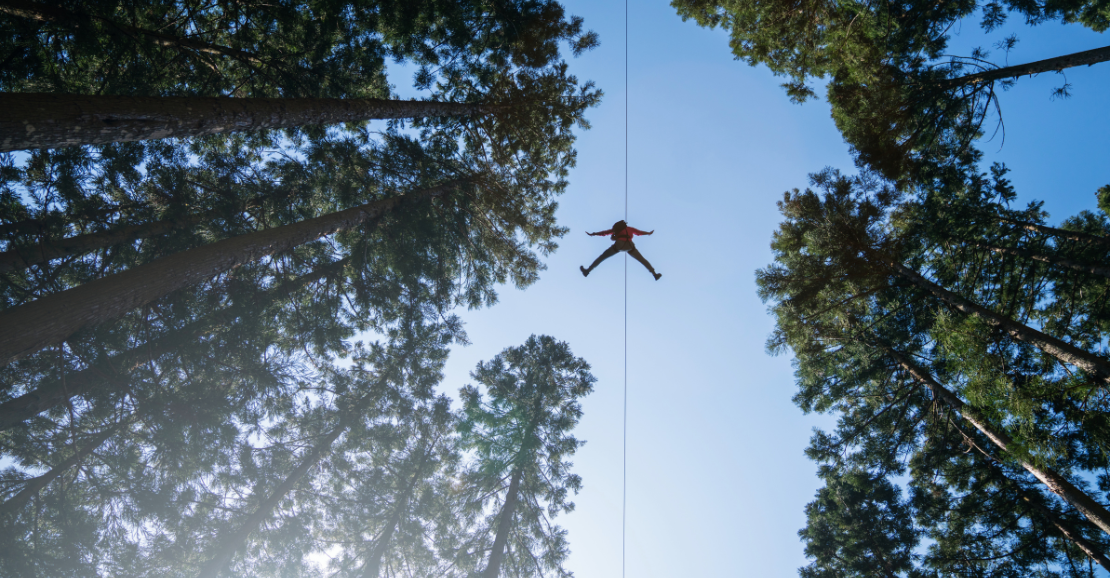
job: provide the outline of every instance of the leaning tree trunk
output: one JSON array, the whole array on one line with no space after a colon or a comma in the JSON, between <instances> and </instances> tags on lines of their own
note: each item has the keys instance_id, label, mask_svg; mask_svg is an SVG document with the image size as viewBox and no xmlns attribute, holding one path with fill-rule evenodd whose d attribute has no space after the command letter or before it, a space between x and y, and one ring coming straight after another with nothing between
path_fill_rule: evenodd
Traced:
<instances>
[{"instance_id":1,"label":"leaning tree trunk","mask_svg":"<svg viewBox=\"0 0 1110 578\"><path fill-rule=\"evenodd\" d=\"M1110 560L1099 550L1097 546L1088 541L1076 527L1059 517L1054 510L1042 503L1043 496L1040 492L1032 491L1022 486L1022 484L1008 476L1006 472L999 467L1000 460L981 447L957 426L958 430L986 460L987 466L995 472L1003 482L1003 486L1007 487L1019 495L1021 499L1025 502L1067 539L1071 541L1083 552L1105 569L1110 570Z\"/></svg>"},{"instance_id":2,"label":"leaning tree trunk","mask_svg":"<svg viewBox=\"0 0 1110 578\"><path fill-rule=\"evenodd\" d=\"M391 541L396 528L400 524L401 518L422 478L423 469L433 448L428 448L422 453L411 480L401 498L397 502L381 534L376 542L372 551L368 556L362 572L363 578L379 578L380 574L381 561Z\"/></svg>"},{"instance_id":3,"label":"leaning tree trunk","mask_svg":"<svg viewBox=\"0 0 1110 578\"><path fill-rule=\"evenodd\" d=\"M65 340L77 330L116 318L130 310L141 307L174 291L206 280L246 263L292 248L338 231L349 229L394 209L405 201L416 201L443 195L460 187L467 180L457 180L411 194L389 198L297 223L242 235L165 257L120 273L108 276L0 313L0 365L5 365L21 357Z\"/></svg>"},{"instance_id":4,"label":"leaning tree trunk","mask_svg":"<svg viewBox=\"0 0 1110 578\"><path fill-rule=\"evenodd\" d=\"M523 466L517 466L513 471L512 476L504 504L499 515L499 520L497 532L491 551L487 566L482 574L482 578L498 578L509 533L512 526L512 517L518 501L518 492L523 470Z\"/></svg>"},{"instance_id":5,"label":"leaning tree trunk","mask_svg":"<svg viewBox=\"0 0 1110 578\"><path fill-rule=\"evenodd\" d=\"M524 469L523 464L517 463L513 471L505 502L499 515L498 528L487 565L482 574L482 578L498 578L509 533L512 527L512 516L519 501L519 487ZM521 459L519 454L524 452L535 441L534 437L539 421L539 414L545 398L541 395L536 397L532 410L532 415L521 441L521 445L517 459Z\"/></svg>"},{"instance_id":6,"label":"leaning tree trunk","mask_svg":"<svg viewBox=\"0 0 1110 578\"><path fill-rule=\"evenodd\" d=\"M64 214L58 213L51 214L44 218L36 219L26 219L9 223L0 224L0 236L7 237L42 235L51 227L63 226L71 222L103 219L119 209L115 207L102 207L94 209L81 211L69 211Z\"/></svg>"},{"instance_id":7,"label":"leaning tree trunk","mask_svg":"<svg viewBox=\"0 0 1110 578\"><path fill-rule=\"evenodd\" d=\"M1065 238L1073 241L1093 243L1110 248L1110 238L1099 236L1077 231L1071 231L1023 221L1018 221L1000 218L1001 222L1017 226L1032 232Z\"/></svg>"},{"instance_id":8,"label":"leaning tree trunk","mask_svg":"<svg viewBox=\"0 0 1110 578\"><path fill-rule=\"evenodd\" d=\"M212 134L293 127L314 124L333 124L371 120L474 115L492 112L497 105L470 103L367 99L294 98L154 97L65 95L61 94L0 93L0 152L39 148L54 148L86 144L102 144L152 139L194 137Z\"/></svg>"},{"instance_id":9,"label":"leaning tree trunk","mask_svg":"<svg viewBox=\"0 0 1110 578\"><path fill-rule=\"evenodd\" d=\"M976 247L988 250L996 253L1015 256L1037 261L1061 268L1065 268L1080 272L1103 277L1110 278L1110 267L1084 264L1074 260L1042 254L1027 250L993 245L971 241L961 241Z\"/></svg>"},{"instance_id":10,"label":"leaning tree trunk","mask_svg":"<svg viewBox=\"0 0 1110 578\"><path fill-rule=\"evenodd\" d=\"M934 398L960 414L995 445L1005 452L1012 443L1012 438L1002 430L994 428L985 420L981 418L956 395L935 380L929 372L916 365L908 356L884 344L877 345L916 380L926 386L933 392ZM1105 532L1110 535L1110 513L1103 506L1052 469L1039 467L1028 461L1014 456L1022 466L1041 482L1052 492L1076 508L1088 519Z\"/></svg>"},{"instance_id":11,"label":"leaning tree trunk","mask_svg":"<svg viewBox=\"0 0 1110 578\"><path fill-rule=\"evenodd\" d=\"M1033 345L1062 362L1073 365L1091 373L1106 382L1110 382L1110 362L1089 352L990 310L972 301L954 293L927 279L914 270L907 267L898 262L889 260L877 255L872 250L867 250L868 256L891 270L896 274L920 288L932 294L945 303L966 314L974 316L992 326L1003 330L1016 339Z\"/></svg>"},{"instance_id":12,"label":"leaning tree trunk","mask_svg":"<svg viewBox=\"0 0 1110 578\"><path fill-rule=\"evenodd\" d=\"M348 420L352 414L347 414L336 427L308 452L301 462L259 505L255 510L242 521L236 529L226 535L221 535L216 550L202 567L198 575L201 578L217 578L230 562L236 551L253 531L269 516L280 501L298 484L308 471L320 461L338 437L349 428Z\"/></svg>"},{"instance_id":13,"label":"leaning tree trunk","mask_svg":"<svg viewBox=\"0 0 1110 578\"><path fill-rule=\"evenodd\" d=\"M94 391L111 381L126 383L124 376L134 368L179 348L182 344L211 333L220 326L229 323L242 316L262 311L268 306L313 282L339 273L349 263L350 257L323 266L308 274L285 282L248 301L246 306L235 306L209 315L80 371L72 372L51 380L31 391L0 404L0 431L7 430L47 410Z\"/></svg>"},{"instance_id":14,"label":"leaning tree trunk","mask_svg":"<svg viewBox=\"0 0 1110 578\"><path fill-rule=\"evenodd\" d=\"M103 231L58 239L39 240L32 246L28 244L17 248L14 243L10 244L11 249L0 253L0 273L15 271L56 259L88 253L121 243L163 235L178 229L183 229L231 212L240 212L254 207L262 199L254 198L230 207L213 209L201 213L189 214L176 218L147 223L123 226ZM289 192L279 191L279 194L267 194L261 198L280 198L288 196ZM33 222L29 222L23 229L29 229L34 226Z\"/></svg>"},{"instance_id":15,"label":"leaning tree trunk","mask_svg":"<svg viewBox=\"0 0 1110 578\"><path fill-rule=\"evenodd\" d=\"M14 515L23 508L28 501L52 481L67 471L97 449L116 432L130 421L126 419L97 433L85 444L80 447L77 451L42 475L27 480L20 492L0 505L0 519L9 516Z\"/></svg>"},{"instance_id":16,"label":"leaning tree trunk","mask_svg":"<svg viewBox=\"0 0 1110 578\"><path fill-rule=\"evenodd\" d=\"M1037 511L1065 537L1074 544L1090 558L1106 570L1110 572L1110 559L1093 544L1081 535L1078 530L1065 522L1047 507L1026 495L1022 492L1022 499Z\"/></svg>"},{"instance_id":17,"label":"leaning tree trunk","mask_svg":"<svg viewBox=\"0 0 1110 578\"><path fill-rule=\"evenodd\" d=\"M1049 72L1059 71L1068 68L1084 65L1088 66L1110 60L1110 46L1090 50L1024 64L993 69L970 74L946 80L938 84L943 89L949 89L970 84L982 84L1004 79Z\"/></svg>"},{"instance_id":18,"label":"leaning tree trunk","mask_svg":"<svg viewBox=\"0 0 1110 578\"><path fill-rule=\"evenodd\" d=\"M0 273L4 273L21 270L31 266L66 257L84 254L125 242L148 238L166 234L175 230L191 226L219 213L219 211L210 211L196 215L191 215L181 219L164 220L150 223L125 226L105 231L52 240L43 241L32 246L17 247L0 253Z\"/></svg>"}]
</instances>

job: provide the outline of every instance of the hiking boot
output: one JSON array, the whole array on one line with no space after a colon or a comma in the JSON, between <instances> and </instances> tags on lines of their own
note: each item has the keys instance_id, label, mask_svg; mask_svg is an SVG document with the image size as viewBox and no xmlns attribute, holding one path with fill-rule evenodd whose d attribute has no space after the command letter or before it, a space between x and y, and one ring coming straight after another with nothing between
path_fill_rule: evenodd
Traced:
<instances>
[{"instance_id":1,"label":"hiking boot","mask_svg":"<svg viewBox=\"0 0 1110 578\"><path fill-rule=\"evenodd\" d=\"M660 273L652 272L653 276L654 276L655 280L659 280L661 278L662 274Z\"/></svg>"},{"instance_id":2,"label":"hiking boot","mask_svg":"<svg viewBox=\"0 0 1110 578\"><path fill-rule=\"evenodd\" d=\"M580 270L583 276L586 277L588 276L589 272L587 269L581 266L580 265Z\"/></svg>"}]
</instances>

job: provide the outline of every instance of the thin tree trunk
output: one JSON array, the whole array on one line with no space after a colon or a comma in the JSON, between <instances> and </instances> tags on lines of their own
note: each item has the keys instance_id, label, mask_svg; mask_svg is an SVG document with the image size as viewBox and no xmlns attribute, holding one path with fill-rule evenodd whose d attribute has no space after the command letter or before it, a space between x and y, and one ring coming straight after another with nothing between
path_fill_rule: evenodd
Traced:
<instances>
[{"instance_id":1,"label":"thin tree trunk","mask_svg":"<svg viewBox=\"0 0 1110 578\"><path fill-rule=\"evenodd\" d=\"M338 437L348 429L351 414L347 414L340 424L325 436L322 441L313 447L294 470L283 480L235 530L226 535L220 536L219 545L216 551L202 567L198 575L201 578L217 578L230 562L236 551L253 531L269 516L276 505L298 484L308 471L320 461Z\"/></svg>"},{"instance_id":2,"label":"thin tree trunk","mask_svg":"<svg viewBox=\"0 0 1110 578\"><path fill-rule=\"evenodd\" d=\"M19 221L0 224L0 235L8 237L20 235L35 235L39 234L45 229L48 224L46 220L32 219L26 219Z\"/></svg>"},{"instance_id":3,"label":"thin tree trunk","mask_svg":"<svg viewBox=\"0 0 1110 578\"><path fill-rule=\"evenodd\" d=\"M1105 569L1110 570L1110 560L1085 538L1075 527L1063 520L1051 509L1042 503L1043 495L1038 492L1030 491L1011 478L998 465L1001 461L992 455L957 427L961 433L986 460L988 467L994 470L1007 486L1015 492L1045 520L1053 526L1065 537L1070 540L1087 555Z\"/></svg>"},{"instance_id":4,"label":"thin tree trunk","mask_svg":"<svg viewBox=\"0 0 1110 578\"><path fill-rule=\"evenodd\" d=\"M379 578L380 574L381 561L392 539L393 534L418 484L422 478L421 474L432 448L428 448L422 455L410 482L403 495L398 501L374 547L367 559L362 572L363 578Z\"/></svg>"},{"instance_id":5,"label":"thin tree trunk","mask_svg":"<svg viewBox=\"0 0 1110 578\"><path fill-rule=\"evenodd\" d=\"M64 217L58 213L53 213L42 219L26 219L9 223L0 224L0 236L9 237L40 235L49 227L63 225L74 220L80 220L101 219L112 213L122 210L122 207L109 207L94 210L75 213L67 212Z\"/></svg>"},{"instance_id":6,"label":"thin tree trunk","mask_svg":"<svg viewBox=\"0 0 1110 578\"><path fill-rule=\"evenodd\" d=\"M300 98L154 97L66 95L62 94L2 93L0 97L0 152L17 150L170 138L186 138L213 134L294 127L315 124L333 124L371 120L476 115L495 111L495 105L430 101L366 99Z\"/></svg>"},{"instance_id":7,"label":"thin tree trunk","mask_svg":"<svg viewBox=\"0 0 1110 578\"><path fill-rule=\"evenodd\" d=\"M380 574L380 570L381 560L391 540L395 527L399 523L401 514L401 507L396 508L387 521L386 526L376 542L372 551L368 556L362 572L363 578L379 578Z\"/></svg>"},{"instance_id":8,"label":"thin tree trunk","mask_svg":"<svg viewBox=\"0 0 1110 578\"><path fill-rule=\"evenodd\" d=\"M0 11L14 16L45 22L63 23L70 22L75 29L93 22L104 24L111 32L135 38L141 36L160 46L187 49L205 53L231 57L241 61L253 64L262 64L261 60L252 53L220 45L216 45L193 39L170 35L117 22L111 19L81 12L75 12L52 6L26 0L0 0Z\"/></svg>"},{"instance_id":9,"label":"thin tree trunk","mask_svg":"<svg viewBox=\"0 0 1110 578\"><path fill-rule=\"evenodd\" d=\"M0 365L5 365L21 357L65 340L77 330L116 318L129 311L152 302L178 289L204 281L239 266L300 245L339 231L349 229L394 209L403 202L412 202L443 195L458 188L465 180L457 180L415 193L385 199L297 223L242 235L165 257L120 273L108 276L0 313Z\"/></svg>"},{"instance_id":10,"label":"thin tree trunk","mask_svg":"<svg viewBox=\"0 0 1110 578\"><path fill-rule=\"evenodd\" d=\"M1110 46L1024 64L993 69L966 75L944 81L938 84L944 89L948 89L969 84L977 84L988 83L1003 79L1031 75L1085 65L1089 66L1110 60Z\"/></svg>"},{"instance_id":11,"label":"thin tree trunk","mask_svg":"<svg viewBox=\"0 0 1110 578\"><path fill-rule=\"evenodd\" d=\"M936 399L960 414L1002 451L1006 451L1013 439L1002 430L996 429L980 417L957 396L934 379L930 373L918 366L906 355L886 345L878 345L915 379L929 388ZM1110 513L1104 507L1052 469L1042 468L1016 457L1021 465L1048 488L1052 492L1079 510L1083 515L1106 533L1110 535Z\"/></svg>"},{"instance_id":12,"label":"thin tree trunk","mask_svg":"<svg viewBox=\"0 0 1110 578\"><path fill-rule=\"evenodd\" d=\"M14 248L0 253L0 273L18 271L34 265L69 256L84 254L125 242L167 234L175 230L191 226L219 213L219 211L208 212L179 219L164 220L150 223L125 226L110 230L41 242L32 247Z\"/></svg>"},{"instance_id":13,"label":"thin tree trunk","mask_svg":"<svg viewBox=\"0 0 1110 578\"><path fill-rule=\"evenodd\" d=\"M1053 511L1035 499L1027 495L1025 490L1019 487L1022 499L1032 507L1046 520L1051 524L1066 538L1073 542L1080 550L1106 570L1110 572L1110 561L1105 554L1098 550L1097 546L1088 541L1078 530L1058 517Z\"/></svg>"},{"instance_id":14,"label":"thin tree trunk","mask_svg":"<svg viewBox=\"0 0 1110 578\"><path fill-rule=\"evenodd\" d=\"M22 270L33 265L65 257L87 253L121 243L166 234L176 229L189 227L230 212L241 212L258 206L267 199L280 199L290 196L290 191L280 190L241 202L231 207L222 207L196 214L187 214L181 217L143 224L129 225L103 231L58 239L37 240L33 247L29 243L17 248L14 243L9 244L10 249L0 253L0 273ZM0 234L17 235L42 235L48 225L48 221L31 219L0 226ZM57 223L62 220L55 218L48 220Z\"/></svg>"},{"instance_id":15,"label":"thin tree trunk","mask_svg":"<svg viewBox=\"0 0 1110 578\"><path fill-rule=\"evenodd\" d=\"M1071 231L1028 222L1011 220L1001 218L1001 222L1017 226L1030 231L1065 238L1073 241L1095 243L1110 248L1110 238L1090 234L1076 231Z\"/></svg>"},{"instance_id":16,"label":"thin tree trunk","mask_svg":"<svg viewBox=\"0 0 1110 578\"><path fill-rule=\"evenodd\" d=\"M513 471L512 476L504 504L499 515L498 530L491 551L487 566L482 574L482 578L498 578L510 529L512 525L512 518L518 499L518 492L523 470L523 466L517 466Z\"/></svg>"},{"instance_id":17,"label":"thin tree trunk","mask_svg":"<svg viewBox=\"0 0 1110 578\"><path fill-rule=\"evenodd\" d=\"M512 515L518 501L519 484L523 475L523 465L517 464L513 471L505 502L501 510L497 533L495 537L487 567L482 574L482 578L498 578L511 525ZM538 425L540 411L543 406L544 397L542 394L537 396L533 405L533 411L515 461L519 461L520 455L528 448L532 441Z\"/></svg>"},{"instance_id":18,"label":"thin tree trunk","mask_svg":"<svg viewBox=\"0 0 1110 578\"><path fill-rule=\"evenodd\" d=\"M982 306L952 292L925 278L917 272L899 263L879 258L881 262L900 276L937 297L944 302L966 314L974 316L993 326L1003 330L1016 339L1033 345L1062 362L1078 367L1093 374L1104 381L1110 382L1110 362L1089 352L1023 324L996 313Z\"/></svg>"},{"instance_id":19,"label":"thin tree trunk","mask_svg":"<svg viewBox=\"0 0 1110 578\"><path fill-rule=\"evenodd\" d=\"M55 479L70 469L97 449L116 432L131 420L126 419L97 433L85 444L69 457L43 474L25 481L25 485L20 492L0 505L0 519L6 516L14 515L23 508L30 499Z\"/></svg>"},{"instance_id":20,"label":"thin tree trunk","mask_svg":"<svg viewBox=\"0 0 1110 578\"><path fill-rule=\"evenodd\" d=\"M34 390L0 404L0 432L9 429L35 416L75 397L83 396L102 387L116 375L122 380L131 370L160 356L175 350L185 343L212 332L221 325L230 323L240 316L262 311L271 304L320 279L334 275L341 271L349 261L350 257L325 265L310 273L295 279L287 281L249 301L247 306L235 306L204 317L177 330L168 333L83 370L71 373L50 381Z\"/></svg>"},{"instance_id":21,"label":"thin tree trunk","mask_svg":"<svg viewBox=\"0 0 1110 578\"><path fill-rule=\"evenodd\" d=\"M1110 267L1094 265L1089 265L1069 259L1045 255L1022 249L996 246L984 243L962 240L961 241L976 247L988 250L993 252L1025 258L1093 275L1110 278Z\"/></svg>"}]
</instances>

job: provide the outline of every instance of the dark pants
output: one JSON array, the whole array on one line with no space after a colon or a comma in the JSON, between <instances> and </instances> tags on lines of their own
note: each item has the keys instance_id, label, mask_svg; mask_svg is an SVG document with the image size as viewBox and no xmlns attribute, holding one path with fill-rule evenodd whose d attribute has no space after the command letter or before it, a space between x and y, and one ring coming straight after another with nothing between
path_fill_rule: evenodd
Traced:
<instances>
[{"instance_id":1,"label":"dark pants","mask_svg":"<svg viewBox=\"0 0 1110 578\"><path fill-rule=\"evenodd\" d=\"M617 240L611 247L607 249L592 263L588 269L590 271L597 267L600 263L619 252L623 251L627 253L646 267L648 271L654 274L655 272L652 266L639 252L632 241L627 241Z\"/></svg>"}]
</instances>

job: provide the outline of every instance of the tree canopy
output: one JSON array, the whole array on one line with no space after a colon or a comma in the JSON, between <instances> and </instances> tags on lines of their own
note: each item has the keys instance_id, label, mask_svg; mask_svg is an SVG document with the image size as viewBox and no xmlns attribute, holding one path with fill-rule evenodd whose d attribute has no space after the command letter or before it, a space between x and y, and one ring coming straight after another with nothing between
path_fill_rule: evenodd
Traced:
<instances>
[{"instance_id":1,"label":"tree canopy","mask_svg":"<svg viewBox=\"0 0 1110 578\"><path fill-rule=\"evenodd\" d=\"M788 192L779 206L786 218L774 239L775 264L758 272L761 295L771 301L778 325L768 347L794 351L799 391L794 400L806 411L830 411L841 416L836 431L815 434L808 454L820 463L826 485L806 511L810 522L801 534L813 563L802 575L1016 575L1090 576L1090 564L1110 566L1105 554L1110 531L1105 503L1110 462L1103 395L1110 362L1100 348L1109 328L1104 295L1110 279L1100 267L1107 257L1107 216L1086 211L1056 227L1046 226L1039 202L1018 210L1009 206L1016 196L1001 165L989 173L905 193L871 174L849 177L830 170L811 176L815 189ZM908 493L897 486L908 478Z\"/></svg>"},{"instance_id":2,"label":"tree canopy","mask_svg":"<svg viewBox=\"0 0 1110 578\"><path fill-rule=\"evenodd\" d=\"M1110 27L1110 7L1098 0L1023 2L974 1L877 3L859 2L749 2L742 0L672 0L679 15L707 27L721 27L728 31L733 55L750 65L765 65L775 74L789 79L783 86L791 99L799 103L817 95L811 82L824 80L834 120L861 164L899 183L937 178L936 173L956 170L973 172L977 156L973 142L982 135L991 113L999 109L998 89L1007 89L1021 76L1110 60L1110 49L1102 48L1038 63L1006 67L995 65L988 50L976 48L969 53L952 55L949 48L952 30L979 25L988 36L985 40L1006 54L1018 43L1017 35L989 37L1009 18L1021 18L1029 27L1054 22L1076 23L1100 32ZM1057 91L1057 96L1067 96L1066 85Z\"/></svg>"},{"instance_id":3,"label":"tree canopy","mask_svg":"<svg viewBox=\"0 0 1110 578\"><path fill-rule=\"evenodd\" d=\"M464 420L438 389L450 345L467 341L455 308L492 306L501 284L534 284L565 229L555 222L556 201L575 162L574 139L602 92L574 76L564 57L596 46L598 38L554 1L400 2L42 2L0 1L1 89L28 103L106 97L123 108L82 122L156 127L134 142L77 140L66 148L41 147L0 155L0 314L7 354L0 370L0 525L11 538L0 550L0 572L6 575L121 576L315 575L324 571L345 576L464 575L486 565L484 518L476 512L474 464L461 448ZM233 132L162 134L170 105L202 97L241 107L261 97L277 108L307 103L312 119ZM328 118L329 111L368 100L395 107L386 61L415 66L420 111L398 117ZM541 573L567 574L552 549ZM563 409L563 434L573 426L571 404ZM545 352L567 347L544 336ZM539 523L517 515L513 524Z\"/></svg>"}]
</instances>

